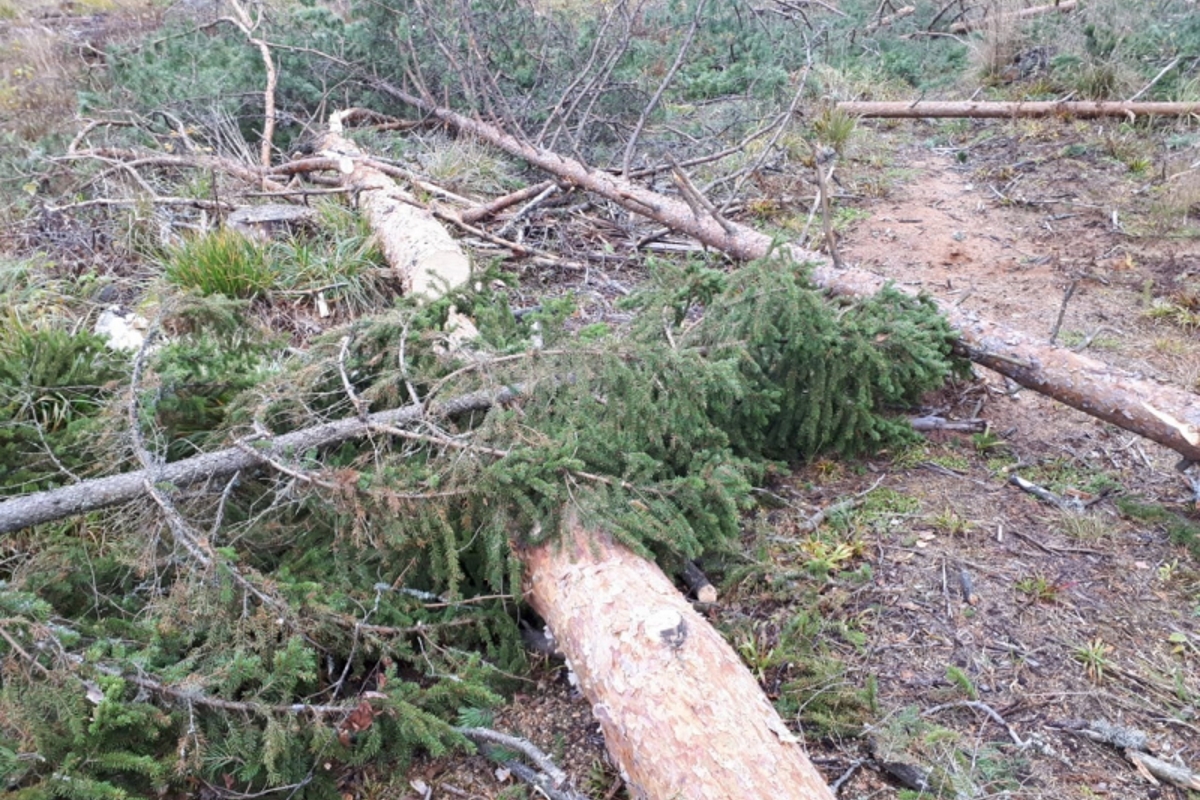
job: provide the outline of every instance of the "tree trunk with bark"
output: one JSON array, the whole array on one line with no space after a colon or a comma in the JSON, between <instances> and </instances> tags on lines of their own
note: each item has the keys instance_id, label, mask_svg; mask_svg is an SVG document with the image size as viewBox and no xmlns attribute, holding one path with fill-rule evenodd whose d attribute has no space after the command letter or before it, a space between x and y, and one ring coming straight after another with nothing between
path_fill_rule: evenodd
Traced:
<instances>
[{"instance_id":1,"label":"tree trunk with bark","mask_svg":"<svg viewBox=\"0 0 1200 800\"><path fill-rule=\"evenodd\" d=\"M569 521L562 540L524 552L522 559L527 568L526 599L546 621L604 732L606 743L634 798L665 800L729 800L733 798L772 798L776 800L832 800L834 796L745 666L724 638L684 599L658 567L601 534Z\"/></svg>"},{"instance_id":2,"label":"tree trunk with bark","mask_svg":"<svg viewBox=\"0 0 1200 800\"><path fill-rule=\"evenodd\" d=\"M1147 116L1151 115L1180 116L1200 113L1200 103L1188 102L1071 101L988 102L984 101L918 101L909 102L846 101L837 103L838 109L855 116L886 118L1020 118L1057 116L1079 118Z\"/></svg>"},{"instance_id":3,"label":"tree trunk with bark","mask_svg":"<svg viewBox=\"0 0 1200 800\"><path fill-rule=\"evenodd\" d=\"M1200 403L1196 393L1147 380L1104 363L1034 339L1024 333L984 319L949 302L937 301L940 311L960 333L959 350L964 356L1023 385L1097 418L1167 446L1193 462L1200 462ZM489 124L471 119L423 100L384 82L375 82L376 88L554 175L696 239L737 259L763 258L779 245L774 239L747 226L694 211L687 203L658 193L626 179L522 141ZM797 246L784 244L795 260L813 264L813 282L835 293L863 295L878 292L887 282L882 277L857 269L835 269L824 255Z\"/></svg>"},{"instance_id":4,"label":"tree trunk with bark","mask_svg":"<svg viewBox=\"0 0 1200 800\"><path fill-rule=\"evenodd\" d=\"M331 118L329 132L322 137L321 148L324 155L336 159L343 184L353 191L360 209L378 238L385 257L391 267L399 273L404 293L429 300L436 299L452 289L465 285L470 277L470 261L460 245L428 211L420 206L388 176L365 161L359 149L343 137L341 117L335 113Z\"/></svg>"}]
</instances>

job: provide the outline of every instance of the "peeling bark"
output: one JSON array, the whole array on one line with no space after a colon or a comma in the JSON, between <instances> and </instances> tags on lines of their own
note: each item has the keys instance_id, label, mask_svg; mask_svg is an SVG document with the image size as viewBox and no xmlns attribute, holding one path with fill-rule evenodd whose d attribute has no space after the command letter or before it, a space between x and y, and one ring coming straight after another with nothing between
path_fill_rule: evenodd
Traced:
<instances>
[{"instance_id":1,"label":"peeling bark","mask_svg":"<svg viewBox=\"0 0 1200 800\"><path fill-rule=\"evenodd\" d=\"M777 800L833 800L833 794L742 662L724 638L688 604L658 567L603 535L571 522L561 543L537 547L522 555L527 569L526 598L547 622L602 727L609 752L622 771L633 797L663 800L728 800L732 798L773 798Z\"/></svg>"},{"instance_id":2,"label":"peeling bark","mask_svg":"<svg viewBox=\"0 0 1200 800\"><path fill-rule=\"evenodd\" d=\"M337 159L343 184L355 193L359 208L376 234L389 265L399 272L404 293L431 301L467 283L470 277L470 262L462 248L428 210L421 207L387 175L364 160L364 155L357 147L341 136L341 121L337 113L331 116L330 131L321 139L322 154Z\"/></svg>"},{"instance_id":3,"label":"peeling bark","mask_svg":"<svg viewBox=\"0 0 1200 800\"><path fill-rule=\"evenodd\" d=\"M1200 400L1195 393L1156 382L1053 345L1044 344L1023 333L965 311L950 302L938 301L939 310L959 332L961 354L1027 387L1102 420L1167 446L1192 461L1200 462ZM754 229L695 212L685 203L545 149L534 147L492 126L428 103L391 85L377 81L376 88L579 187L595 193L739 259L761 259L777 247L785 248L795 260L813 264L812 280L833 293L860 295L875 293L887 283L882 277L857 269L835 269L824 255L794 245L780 244ZM1200 104L1192 105L1200 113Z\"/></svg>"}]
</instances>

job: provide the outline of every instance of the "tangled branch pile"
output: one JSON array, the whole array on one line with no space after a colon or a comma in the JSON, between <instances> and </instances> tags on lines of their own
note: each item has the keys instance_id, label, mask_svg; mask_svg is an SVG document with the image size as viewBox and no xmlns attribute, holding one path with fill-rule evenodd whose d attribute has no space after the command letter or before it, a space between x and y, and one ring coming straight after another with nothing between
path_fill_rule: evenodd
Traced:
<instances>
[{"instance_id":1,"label":"tangled branch pile","mask_svg":"<svg viewBox=\"0 0 1200 800\"><path fill-rule=\"evenodd\" d=\"M369 443L294 455L278 472L246 475L175 496L176 525L124 512L39 527L9 541L9 579L0 592L10 659L2 696L11 779L52 794L105 797L208 784L249 789L299 784L319 797L338 776L320 766L380 760L402 767L419 747L433 753L467 744L453 726L457 714L473 719L495 704L524 659L517 634L519 566L511 550L555 536L561 510L569 505L595 526L667 563L728 547L738 534L740 513L768 458L798 458L827 450L858 452L900 441L913 434L881 413L939 384L952 371L950 332L927 304L896 293L836 306L804 283L803 269L774 259L725 276L696 266L637 296L634 328L622 338L593 330L567 335L559 319L515 320L499 297L476 294L451 298L481 320L482 349L466 356L448 354L437 327L449 304L369 318L330 338L229 402L220 436L257 427L281 433L329 418L402 404L414 395L429 403L487 387L521 386L522 401L450 419L375 431ZM145 423L187 413L162 390L183 342L212 338L198 327L159 353L139 390ZM103 411L76 407L80 425L108 425ZM552 339L541 350L528 347L535 330ZM187 538L212 557L197 557Z\"/></svg>"}]
</instances>

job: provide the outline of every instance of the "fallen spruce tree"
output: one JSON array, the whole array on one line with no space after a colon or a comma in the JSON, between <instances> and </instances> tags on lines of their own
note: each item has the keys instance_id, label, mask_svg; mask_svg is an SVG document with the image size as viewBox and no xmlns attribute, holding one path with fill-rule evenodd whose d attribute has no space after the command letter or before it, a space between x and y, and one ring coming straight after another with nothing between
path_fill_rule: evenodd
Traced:
<instances>
[{"instance_id":1,"label":"fallen spruce tree","mask_svg":"<svg viewBox=\"0 0 1200 800\"><path fill-rule=\"evenodd\" d=\"M973 361L1067 405L1173 449L1190 462L1200 462L1200 406L1195 393L1151 381L1063 348L1038 342L1029 335L964 310L949 302L937 306L959 335L959 352ZM378 90L567 182L603 197L634 213L654 220L737 259L756 259L781 246L797 261L813 265L812 278L816 284L836 294L865 295L880 291L886 280L863 270L836 268L824 255L793 245L776 243L767 235L641 185L636 182L518 139L497 127L463 115L384 81L375 80L372 85Z\"/></svg>"},{"instance_id":2,"label":"fallen spruce tree","mask_svg":"<svg viewBox=\"0 0 1200 800\"><path fill-rule=\"evenodd\" d=\"M726 644L661 579L629 581L627 571L587 567L589 554L641 553L672 569L702 553L724 553L735 543L750 488L773 460L825 452L860 453L913 438L909 425L882 412L911 404L954 371L953 335L930 303L889 290L874 297L831 301L808 284L805 269L781 254L727 276L701 267L663 274L634 304L640 314L626 334L567 335L558 316L515 320L498 297L459 292L428 306L370 319L319 343L299 362L237 396L227 408L227 450L150 465L126 480L153 501L132 504L152 516L94 514L20 530L4 525L23 562L0 592L10 667L2 697L6 715L36 759L19 760L11 781L51 793L68 784L79 797L215 786L246 793L285 786L307 796L326 796L352 766L378 760L402 770L418 749L436 754L468 742L524 660L517 629L523 569L535 604L585 656L574 658L582 676L617 684L598 716L630 758L621 763L635 796L727 797L735 786L760 796L819 798L830 796L794 738ZM689 692L648 709L637 682L673 677L676 671L723 684L724 699L686 725L672 713L698 704ZM475 315L482 333L473 354L449 351L439 330L452 304ZM605 630L618 613L578 617L579 595L620 597L639 614L636 629ZM136 426L155 420L162 393L137 386ZM170 351L148 357L142 383L153 384ZM0 521L32 498L0 502ZM722 715L736 723L729 729L702 722ZM95 488L87 481L49 493ZM606 658L625 666L597 673ZM633 575L653 566L634 558ZM546 346L530 349L535 329Z\"/></svg>"}]
</instances>

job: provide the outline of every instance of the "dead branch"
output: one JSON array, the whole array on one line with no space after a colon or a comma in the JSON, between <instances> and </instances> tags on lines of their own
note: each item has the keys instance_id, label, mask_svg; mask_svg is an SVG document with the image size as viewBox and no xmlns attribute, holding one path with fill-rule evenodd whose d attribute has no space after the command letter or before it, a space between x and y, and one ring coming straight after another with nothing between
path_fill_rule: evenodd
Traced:
<instances>
[{"instance_id":1,"label":"dead branch","mask_svg":"<svg viewBox=\"0 0 1200 800\"><path fill-rule=\"evenodd\" d=\"M1021 384L1095 417L1165 445L1192 460L1200 462L1200 411L1195 394L1169 385L1156 384L1093 359L1035 341L1028 335L979 317L943 300L937 306L960 336L958 347L960 354ZM434 105L381 80L372 84L382 92L422 110L572 184L605 197L740 260L762 258L781 247L771 237L738 223L727 230L711 217L697 218L686 203L657 193L642 186L517 139L495 127ZM837 294L870 295L884 287L886 280L858 269L833 269L820 254L786 243L781 248L797 261L812 264L811 280Z\"/></svg>"},{"instance_id":2,"label":"dead branch","mask_svg":"<svg viewBox=\"0 0 1200 800\"><path fill-rule=\"evenodd\" d=\"M832 178L836 160L836 152L831 148L819 149L815 144L811 144L818 187L820 208L827 252L835 268L840 270L843 266L836 245L836 236L834 231L829 193L829 182ZM824 171L826 162L829 164L829 172L827 177Z\"/></svg>"},{"instance_id":3,"label":"dead branch","mask_svg":"<svg viewBox=\"0 0 1200 800\"><path fill-rule=\"evenodd\" d=\"M1157 783L1157 778L1182 788L1200 791L1200 773L1192 770L1185 766L1175 765L1142 752L1130 749L1125 751L1125 756L1153 783Z\"/></svg>"},{"instance_id":4,"label":"dead branch","mask_svg":"<svg viewBox=\"0 0 1200 800\"><path fill-rule=\"evenodd\" d=\"M1151 115L1178 116L1200 114L1200 103L1192 102L1059 101L998 102L976 101L926 101L920 99L911 102L867 101L845 101L837 103L836 107L850 114L861 117L889 118L1017 118L1057 116L1067 118L1123 117L1132 118Z\"/></svg>"},{"instance_id":5,"label":"dead branch","mask_svg":"<svg viewBox=\"0 0 1200 800\"><path fill-rule=\"evenodd\" d=\"M555 186L554 180L547 180L504 195L487 203L464 210L460 216L463 222L471 224L479 221L511 206L527 201L540 195L545 191Z\"/></svg>"},{"instance_id":6,"label":"dead branch","mask_svg":"<svg viewBox=\"0 0 1200 800\"><path fill-rule=\"evenodd\" d=\"M915 6L909 5L901 8L889 15L878 17L865 29L865 33L869 34L879 29L889 26L899 20L912 15L916 10Z\"/></svg>"},{"instance_id":7,"label":"dead branch","mask_svg":"<svg viewBox=\"0 0 1200 800\"><path fill-rule=\"evenodd\" d=\"M454 729L466 738L477 744L487 744L496 745L523 753L551 779L555 788L564 784L567 779L566 774L554 764L549 756L527 740L485 728L461 727Z\"/></svg>"},{"instance_id":8,"label":"dead branch","mask_svg":"<svg viewBox=\"0 0 1200 800\"><path fill-rule=\"evenodd\" d=\"M317 425L283 435L255 440L210 453L165 464L152 472L144 469L85 481L65 487L19 496L0 502L0 534L131 501L144 494L148 480L181 488L212 478L227 476L239 471L269 466L271 459L286 462L290 454L366 436L373 428L409 425L427 418L447 417L512 401L521 394L518 386L497 391L479 391L431 405L417 403L369 415L365 420L355 417Z\"/></svg>"},{"instance_id":9,"label":"dead branch","mask_svg":"<svg viewBox=\"0 0 1200 800\"><path fill-rule=\"evenodd\" d=\"M980 28L986 25L1012 23L1037 16L1054 12L1065 13L1075 9L1078 4L1077 0L1062 0L1053 4L1027 8L1014 12L976 20L965 20L954 23L949 28L949 32L957 34L967 33Z\"/></svg>"},{"instance_id":10,"label":"dead branch","mask_svg":"<svg viewBox=\"0 0 1200 800\"><path fill-rule=\"evenodd\" d=\"M558 191L557 185L552 185L547 187L515 212L504 224L496 234L500 237L504 237L521 220L535 211L538 207L552 196Z\"/></svg>"},{"instance_id":11,"label":"dead branch","mask_svg":"<svg viewBox=\"0 0 1200 800\"><path fill-rule=\"evenodd\" d=\"M664 75L656 91L642 111L632 133L627 140L622 163L622 175L628 176L637 143L647 121L656 108L665 90L671 85L689 50L699 26L707 0L699 0L696 5L691 24L671 66Z\"/></svg>"},{"instance_id":12,"label":"dead branch","mask_svg":"<svg viewBox=\"0 0 1200 800\"><path fill-rule=\"evenodd\" d=\"M1028 747L1030 742L1022 740L1013 727L997 712L988 704L977 701L959 701L936 706L925 710L921 716L930 717L944 710L958 708L969 708L983 713L999 726L1005 728L1013 742L1020 748Z\"/></svg>"},{"instance_id":13,"label":"dead branch","mask_svg":"<svg viewBox=\"0 0 1200 800\"><path fill-rule=\"evenodd\" d=\"M1067 512L1077 513L1083 511L1084 505L1076 498L1068 499L1060 496L1041 486L1027 480L1014 473L1010 477L1009 482L1015 486L1039 499Z\"/></svg>"},{"instance_id":14,"label":"dead branch","mask_svg":"<svg viewBox=\"0 0 1200 800\"><path fill-rule=\"evenodd\" d=\"M258 168L247 166L231 159L210 155L174 155L120 148L100 147L66 154L63 158L69 160L89 158L101 160L110 160L132 168L147 166L163 168L217 170L247 183L261 184L264 191L286 191L285 185L268 177Z\"/></svg>"},{"instance_id":15,"label":"dead branch","mask_svg":"<svg viewBox=\"0 0 1200 800\"><path fill-rule=\"evenodd\" d=\"M699 602L705 604L712 604L718 601L718 592L701 569L691 560L685 562L680 576Z\"/></svg>"},{"instance_id":16,"label":"dead branch","mask_svg":"<svg viewBox=\"0 0 1200 800\"><path fill-rule=\"evenodd\" d=\"M914 430L922 432L937 431L945 431L969 433L984 433L987 429L988 422L982 419L950 420L940 416L930 416L914 417L909 420Z\"/></svg>"},{"instance_id":17,"label":"dead branch","mask_svg":"<svg viewBox=\"0 0 1200 800\"><path fill-rule=\"evenodd\" d=\"M258 48L266 73L266 85L264 89L264 122L260 154L261 165L265 168L270 167L274 133L276 122L276 101L277 71L271 51L266 41L255 36L254 31L261 20L252 20L249 14L238 0L228 0L234 17L221 17L218 21L228 22L238 28L246 38L248 42Z\"/></svg>"}]
</instances>

